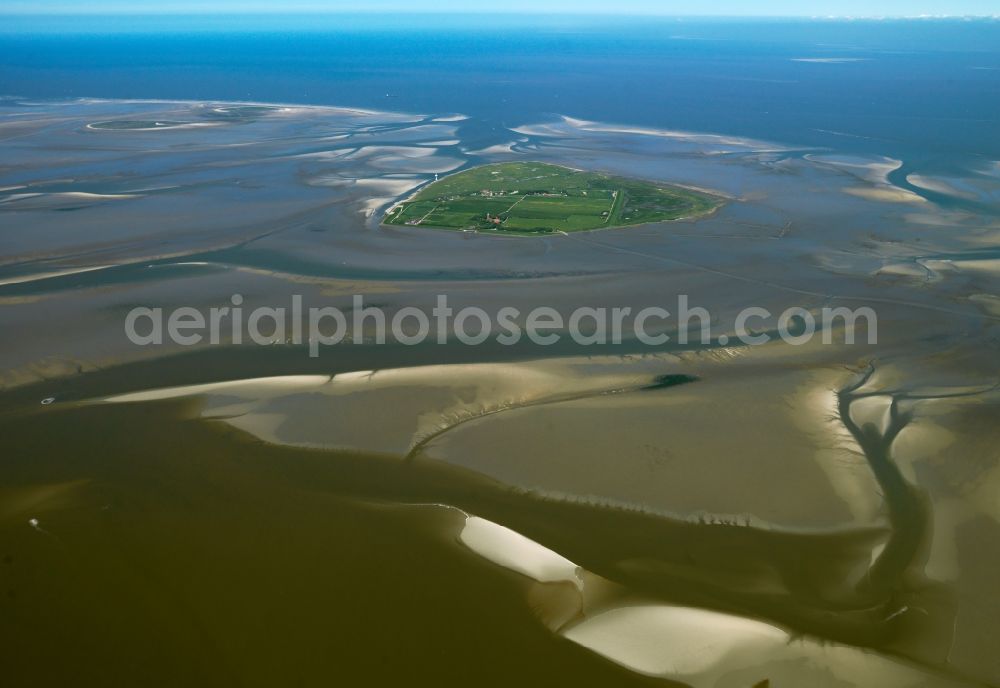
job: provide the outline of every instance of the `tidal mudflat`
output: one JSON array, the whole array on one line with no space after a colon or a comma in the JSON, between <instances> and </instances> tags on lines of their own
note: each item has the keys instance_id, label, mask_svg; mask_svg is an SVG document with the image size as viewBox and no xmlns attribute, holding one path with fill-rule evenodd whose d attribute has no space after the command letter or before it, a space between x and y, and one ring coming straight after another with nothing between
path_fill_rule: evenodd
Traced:
<instances>
[{"instance_id":1,"label":"tidal mudflat","mask_svg":"<svg viewBox=\"0 0 1000 688\"><path fill-rule=\"evenodd\" d=\"M711 133L673 131L560 117L497 128L454 113L405 114L295 105L94 100L7 102L0 107L0 317L5 337L0 352L0 627L7 675L18 683L283 685L389 681L434 676L438 682L505 685L526 680L585 685L968 686L1000 683L998 571L1000 556L1000 389L997 370L1000 270L996 161L934 177L888 156L845 154ZM314 356L276 333L269 347L231 342L139 347L122 333L126 312L138 305L167 309L228 304L237 293L247 309L289 302L349 309L359 293L388 314L448 295L455 306L643 307L670 304L679 293L711 313L712 339L654 345L632 338L587 346L343 343ZM536 236L497 236L382 224L385 212L445 175L487 164L531 161L684 188L726 200L713 214L598 232ZM739 345L731 323L750 304L771 310L869 306L878 313L877 342L844 327L804 344Z\"/></svg>"}]
</instances>

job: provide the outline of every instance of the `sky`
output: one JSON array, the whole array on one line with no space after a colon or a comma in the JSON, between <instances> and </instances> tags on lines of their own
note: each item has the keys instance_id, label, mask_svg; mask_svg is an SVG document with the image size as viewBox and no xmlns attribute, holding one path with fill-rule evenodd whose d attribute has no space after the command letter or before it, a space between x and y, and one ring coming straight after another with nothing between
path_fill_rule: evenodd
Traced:
<instances>
[{"instance_id":1,"label":"sky","mask_svg":"<svg viewBox=\"0 0 1000 688\"><path fill-rule=\"evenodd\" d=\"M499 2L457 3L453 0L193 0L4 0L0 5L0 14L154 14L214 13L225 14L311 12L395 12L416 13L433 12L462 13L486 12L495 13L651 14L673 16L786 16L891 17L987 15L1000 17L1000 0L711 0L613 0L503 0Z\"/></svg>"}]
</instances>

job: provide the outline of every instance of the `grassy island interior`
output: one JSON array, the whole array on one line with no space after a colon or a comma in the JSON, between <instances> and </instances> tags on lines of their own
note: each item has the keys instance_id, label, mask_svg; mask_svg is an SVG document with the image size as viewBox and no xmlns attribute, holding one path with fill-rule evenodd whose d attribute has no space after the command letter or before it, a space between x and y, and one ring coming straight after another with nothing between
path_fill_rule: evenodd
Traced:
<instances>
[{"instance_id":1,"label":"grassy island interior","mask_svg":"<svg viewBox=\"0 0 1000 688\"><path fill-rule=\"evenodd\" d=\"M431 184L409 199L390 208L382 222L389 225L404 225L521 235L547 234L619 227L687 218L709 213L720 205L720 198L684 188L578 170L541 162L509 162L480 166L451 175Z\"/></svg>"}]
</instances>

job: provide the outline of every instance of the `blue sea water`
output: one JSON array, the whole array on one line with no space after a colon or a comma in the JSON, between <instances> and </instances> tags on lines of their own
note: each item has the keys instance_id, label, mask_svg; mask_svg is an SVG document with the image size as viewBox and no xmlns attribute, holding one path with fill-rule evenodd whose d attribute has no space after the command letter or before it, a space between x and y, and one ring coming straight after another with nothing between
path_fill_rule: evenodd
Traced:
<instances>
[{"instance_id":1,"label":"blue sea water","mask_svg":"<svg viewBox=\"0 0 1000 688\"><path fill-rule=\"evenodd\" d=\"M470 16L328 16L322 17L7 17L0 31L0 95L39 98L89 97L230 100L341 105L422 113L461 112L480 119L488 126L510 126L560 113L584 119L745 136L805 146L890 155L929 170L1000 159L1000 20L908 20L862 21L637 19Z\"/></svg>"}]
</instances>

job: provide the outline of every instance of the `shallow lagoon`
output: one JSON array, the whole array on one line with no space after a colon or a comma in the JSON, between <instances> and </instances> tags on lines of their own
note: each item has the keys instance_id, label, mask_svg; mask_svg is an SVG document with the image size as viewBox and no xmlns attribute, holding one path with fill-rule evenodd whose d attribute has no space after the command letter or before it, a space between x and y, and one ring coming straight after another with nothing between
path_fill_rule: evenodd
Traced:
<instances>
[{"instance_id":1,"label":"shallow lagoon","mask_svg":"<svg viewBox=\"0 0 1000 688\"><path fill-rule=\"evenodd\" d=\"M993 572L1000 549L997 506L996 261L1000 222L990 200L1000 180L979 168L903 185L891 155L844 155L772 141L552 117L486 133L478 119L299 106L253 107L221 103L74 100L7 103L0 114L5 166L0 177L0 321L8 337L2 350L2 627L19 678L149 683L152 664L164 684L190 679L259 684L436 676L443 680L502 684L524 676L589 684L661 682L745 686L767 679L822 685L974 685L998 681L1000 668L988 642L999 620ZM715 334L729 334L739 309L870 305L879 312L878 344L670 345L652 348L632 339L608 346L339 345L312 359L302 345L136 348L122 333L123 316L134 305L211 307L236 293L253 305L284 305L297 293L309 304L343 306L359 293L389 312L448 294L455 306L667 306L681 293L712 312ZM442 172L502 160L538 160L712 190L729 201L712 217L560 237L508 238L379 225L383 210ZM679 638L710 638L712 651L669 655ZM87 126L106 121L186 123L163 128ZM976 204L947 190L986 189ZM664 375L685 376L687 385L657 385Z\"/></svg>"}]
</instances>

